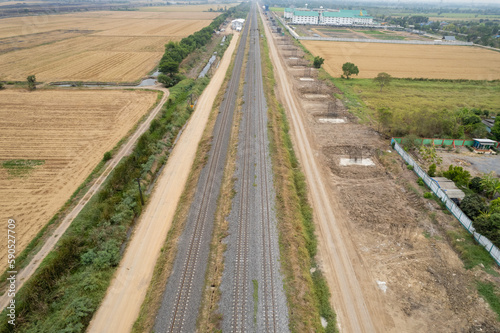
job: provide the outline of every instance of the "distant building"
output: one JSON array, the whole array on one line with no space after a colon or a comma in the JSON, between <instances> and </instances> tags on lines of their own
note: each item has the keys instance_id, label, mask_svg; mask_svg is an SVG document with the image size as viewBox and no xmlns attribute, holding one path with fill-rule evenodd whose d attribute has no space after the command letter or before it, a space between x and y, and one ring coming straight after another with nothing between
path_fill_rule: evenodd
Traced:
<instances>
[{"instance_id":1,"label":"distant building","mask_svg":"<svg viewBox=\"0 0 500 333\"><path fill-rule=\"evenodd\" d=\"M319 13L315 11L295 11L293 12L292 23L295 24L316 24L316 26L319 22Z\"/></svg>"},{"instance_id":2,"label":"distant building","mask_svg":"<svg viewBox=\"0 0 500 333\"><path fill-rule=\"evenodd\" d=\"M336 10L324 9L321 7L314 10L294 10L290 8L285 8L284 18L291 19L292 24L310 24L333 25L369 25L373 24L373 17L369 16L366 11L358 10Z\"/></svg>"},{"instance_id":3,"label":"distant building","mask_svg":"<svg viewBox=\"0 0 500 333\"><path fill-rule=\"evenodd\" d=\"M232 29L236 31L241 31L243 27L245 20L243 19L236 19L231 22Z\"/></svg>"},{"instance_id":4,"label":"distant building","mask_svg":"<svg viewBox=\"0 0 500 333\"><path fill-rule=\"evenodd\" d=\"M320 24L331 25L368 25L373 24L373 17L367 15L367 11L347 10L340 10L338 11L326 11L321 14Z\"/></svg>"},{"instance_id":5,"label":"distant building","mask_svg":"<svg viewBox=\"0 0 500 333\"><path fill-rule=\"evenodd\" d=\"M285 8L284 14L284 18L288 19L292 19L293 15L293 11L295 11L291 8Z\"/></svg>"},{"instance_id":6,"label":"distant building","mask_svg":"<svg viewBox=\"0 0 500 333\"><path fill-rule=\"evenodd\" d=\"M493 140L487 139L473 139L474 143L473 144L473 148L477 151L486 151L491 149L491 147L498 147L499 143Z\"/></svg>"},{"instance_id":7,"label":"distant building","mask_svg":"<svg viewBox=\"0 0 500 333\"><path fill-rule=\"evenodd\" d=\"M448 41L456 41L456 40L455 36L443 36L443 40Z\"/></svg>"}]
</instances>

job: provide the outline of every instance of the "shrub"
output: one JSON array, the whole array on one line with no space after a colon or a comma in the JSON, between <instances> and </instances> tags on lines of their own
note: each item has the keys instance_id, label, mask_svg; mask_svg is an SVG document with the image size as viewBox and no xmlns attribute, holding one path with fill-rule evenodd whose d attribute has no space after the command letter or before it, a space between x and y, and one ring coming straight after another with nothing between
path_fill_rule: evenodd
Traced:
<instances>
[{"instance_id":1,"label":"shrub","mask_svg":"<svg viewBox=\"0 0 500 333\"><path fill-rule=\"evenodd\" d=\"M313 61L313 64L314 68L320 68L323 63L324 63L324 59L322 57L316 56Z\"/></svg>"},{"instance_id":2,"label":"shrub","mask_svg":"<svg viewBox=\"0 0 500 333\"><path fill-rule=\"evenodd\" d=\"M500 213L500 198L495 199L490 202L489 210L491 214L498 213Z\"/></svg>"},{"instance_id":3,"label":"shrub","mask_svg":"<svg viewBox=\"0 0 500 333\"><path fill-rule=\"evenodd\" d=\"M407 169L413 171L414 169L415 168L411 165L407 165Z\"/></svg>"},{"instance_id":4,"label":"shrub","mask_svg":"<svg viewBox=\"0 0 500 333\"><path fill-rule=\"evenodd\" d=\"M431 193L433 192L425 192L423 195L423 197L427 199L431 199L433 194Z\"/></svg>"},{"instance_id":5,"label":"shrub","mask_svg":"<svg viewBox=\"0 0 500 333\"><path fill-rule=\"evenodd\" d=\"M450 165L448 171L443 172L443 176L453 181L458 185L466 186L469 184L471 176L469 172L463 169L462 167Z\"/></svg>"},{"instance_id":6,"label":"shrub","mask_svg":"<svg viewBox=\"0 0 500 333\"><path fill-rule=\"evenodd\" d=\"M479 177L473 177L469 184L469 189L473 190L476 193L480 193L483 191L483 187L481 183L482 181L483 180Z\"/></svg>"},{"instance_id":7,"label":"shrub","mask_svg":"<svg viewBox=\"0 0 500 333\"><path fill-rule=\"evenodd\" d=\"M425 184L422 178L420 176L417 181L418 185L421 186L425 186Z\"/></svg>"},{"instance_id":8,"label":"shrub","mask_svg":"<svg viewBox=\"0 0 500 333\"><path fill-rule=\"evenodd\" d=\"M431 177L435 177L437 167L435 163L434 163L430 165L428 171L428 175Z\"/></svg>"},{"instance_id":9,"label":"shrub","mask_svg":"<svg viewBox=\"0 0 500 333\"><path fill-rule=\"evenodd\" d=\"M108 152L105 152L103 157L103 161L106 162L112 158L112 155L110 151L106 151Z\"/></svg>"},{"instance_id":10,"label":"shrub","mask_svg":"<svg viewBox=\"0 0 500 333\"><path fill-rule=\"evenodd\" d=\"M461 202L460 207L465 214L471 219L474 219L479 216L482 212L486 212L487 211L487 207L483 200L479 195L475 194L467 194Z\"/></svg>"},{"instance_id":11,"label":"shrub","mask_svg":"<svg viewBox=\"0 0 500 333\"><path fill-rule=\"evenodd\" d=\"M498 246L500 242L500 213L497 213L489 215L485 214L480 215L473 221L473 225L477 232L481 234L486 237L496 245Z\"/></svg>"}]
</instances>

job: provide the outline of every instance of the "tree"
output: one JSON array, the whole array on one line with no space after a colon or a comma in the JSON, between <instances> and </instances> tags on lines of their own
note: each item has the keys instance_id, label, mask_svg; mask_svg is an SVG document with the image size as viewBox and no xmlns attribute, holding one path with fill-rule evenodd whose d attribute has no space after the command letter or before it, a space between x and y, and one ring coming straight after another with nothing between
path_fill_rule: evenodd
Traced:
<instances>
[{"instance_id":1,"label":"tree","mask_svg":"<svg viewBox=\"0 0 500 333\"><path fill-rule=\"evenodd\" d=\"M500 214L500 198L498 198L492 201L491 200L489 209L491 214L498 213Z\"/></svg>"},{"instance_id":2,"label":"tree","mask_svg":"<svg viewBox=\"0 0 500 333\"><path fill-rule=\"evenodd\" d=\"M483 200L479 195L475 194L469 194L464 197L460 204L460 207L465 214L472 220L481 215L482 213L487 211L487 207Z\"/></svg>"},{"instance_id":3,"label":"tree","mask_svg":"<svg viewBox=\"0 0 500 333\"><path fill-rule=\"evenodd\" d=\"M313 61L313 64L314 68L320 68L323 63L324 63L324 59L322 57L316 56Z\"/></svg>"},{"instance_id":4,"label":"tree","mask_svg":"<svg viewBox=\"0 0 500 333\"><path fill-rule=\"evenodd\" d=\"M493 170L490 173L483 175L481 183L485 192L489 198L494 198L495 194L500 193L500 181Z\"/></svg>"},{"instance_id":5,"label":"tree","mask_svg":"<svg viewBox=\"0 0 500 333\"><path fill-rule=\"evenodd\" d=\"M374 82L380 85L380 92L381 92L383 87L389 85L392 79L392 76L387 73L383 72L381 72L374 78Z\"/></svg>"},{"instance_id":6,"label":"tree","mask_svg":"<svg viewBox=\"0 0 500 333\"><path fill-rule=\"evenodd\" d=\"M491 132L493 136L494 136L496 140L500 141L500 117L498 114L495 119L495 121L493 127L491 128Z\"/></svg>"},{"instance_id":7,"label":"tree","mask_svg":"<svg viewBox=\"0 0 500 333\"><path fill-rule=\"evenodd\" d=\"M359 70L357 66L354 64L350 62L345 62L342 67L343 75L340 77L348 79L352 75L357 75L359 74Z\"/></svg>"},{"instance_id":8,"label":"tree","mask_svg":"<svg viewBox=\"0 0 500 333\"><path fill-rule=\"evenodd\" d=\"M31 90L35 90L36 88L36 79L35 75L31 75L27 77L28 89Z\"/></svg>"}]
</instances>

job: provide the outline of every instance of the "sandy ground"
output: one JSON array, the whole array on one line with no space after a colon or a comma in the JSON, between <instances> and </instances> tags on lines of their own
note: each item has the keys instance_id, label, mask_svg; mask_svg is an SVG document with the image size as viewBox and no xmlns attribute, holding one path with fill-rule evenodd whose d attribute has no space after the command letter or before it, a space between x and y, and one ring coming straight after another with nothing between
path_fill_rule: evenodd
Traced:
<instances>
[{"instance_id":1,"label":"sandy ground","mask_svg":"<svg viewBox=\"0 0 500 333\"><path fill-rule=\"evenodd\" d=\"M9 174L9 170L0 166L0 220L5 221L9 218L16 219L17 245L17 253L21 252L29 242L63 205L86 178L102 158L105 152L112 149L118 142L149 109L156 100L156 93L139 91L117 91L109 92L86 90L70 91L42 90L31 92L9 89L0 92L0 163L10 160L27 159L45 161L42 165L36 167L28 174L22 177L16 177ZM0 248L0 271L6 269L6 243L1 243Z\"/></svg>"},{"instance_id":2,"label":"sandy ground","mask_svg":"<svg viewBox=\"0 0 500 333\"><path fill-rule=\"evenodd\" d=\"M129 332L137 317L151 279L154 267L171 224L178 203L193 163L199 142L216 96L222 84L239 36L235 35L224 55L217 71L198 101L197 106L188 123L182 135L169 158L167 164L159 178L149 202L141 217L105 298L90 324L88 332Z\"/></svg>"},{"instance_id":3,"label":"sandy ground","mask_svg":"<svg viewBox=\"0 0 500 333\"><path fill-rule=\"evenodd\" d=\"M359 78L375 78L379 72L385 72L397 78L418 78L422 77L431 78L454 79L489 80L500 79L500 53L475 47L463 46L433 45L417 45L370 43L359 43L320 41L302 41L303 45L307 47L315 56L322 56L325 60L324 67L333 77L340 77L342 65L346 62L351 62L359 67Z\"/></svg>"},{"instance_id":4,"label":"sandy ground","mask_svg":"<svg viewBox=\"0 0 500 333\"><path fill-rule=\"evenodd\" d=\"M471 152L467 149L459 146L458 148L449 152L444 149L439 149L438 152L439 156L443 159L440 169L447 170L448 166L452 164L453 165L460 166L469 171L473 177L477 176L481 177L485 173L493 171L498 175L500 175L500 155L488 155L478 154ZM458 150L458 153L455 151Z\"/></svg>"}]
</instances>

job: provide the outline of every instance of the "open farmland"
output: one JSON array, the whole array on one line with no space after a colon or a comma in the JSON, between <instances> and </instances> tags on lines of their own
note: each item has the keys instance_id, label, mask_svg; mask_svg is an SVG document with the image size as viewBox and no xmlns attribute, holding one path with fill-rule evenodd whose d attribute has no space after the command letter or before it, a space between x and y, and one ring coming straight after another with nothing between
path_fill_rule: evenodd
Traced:
<instances>
[{"instance_id":1,"label":"open farmland","mask_svg":"<svg viewBox=\"0 0 500 333\"><path fill-rule=\"evenodd\" d=\"M4 222L9 218L16 219L17 250L18 254L63 205L86 178L102 158L104 153L112 149L151 107L157 99L157 93L144 91L90 90L40 90L33 92L18 90L2 90L0 94L0 180L0 217ZM0 246L0 271L6 268L6 242Z\"/></svg>"},{"instance_id":2,"label":"open farmland","mask_svg":"<svg viewBox=\"0 0 500 333\"><path fill-rule=\"evenodd\" d=\"M333 77L340 77L342 64L346 62L351 62L358 66L360 72L358 78L372 78L381 72L386 72L394 77L403 78L461 79L480 80L495 80L500 79L500 53L475 47L461 46L423 45L390 44L380 43L359 43L316 41L301 41L308 50L315 56L322 56L325 60L324 67Z\"/></svg>"},{"instance_id":3,"label":"open farmland","mask_svg":"<svg viewBox=\"0 0 500 333\"><path fill-rule=\"evenodd\" d=\"M164 6L142 7L140 9L141 11L156 12L208 12L211 10L216 11L225 7L228 8L238 5L238 3L231 3L217 4L213 4L191 5L176 5Z\"/></svg>"},{"instance_id":4,"label":"open farmland","mask_svg":"<svg viewBox=\"0 0 500 333\"><path fill-rule=\"evenodd\" d=\"M133 82L142 78L155 67L163 54L165 44L169 41L178 41L210 24L220 13L198 12L93 12L61 15L33 16L0 20L0 80L15 81L24 81L28 75L35 74L38 81L80 81Z\"/></svg>"}]
</instances>

